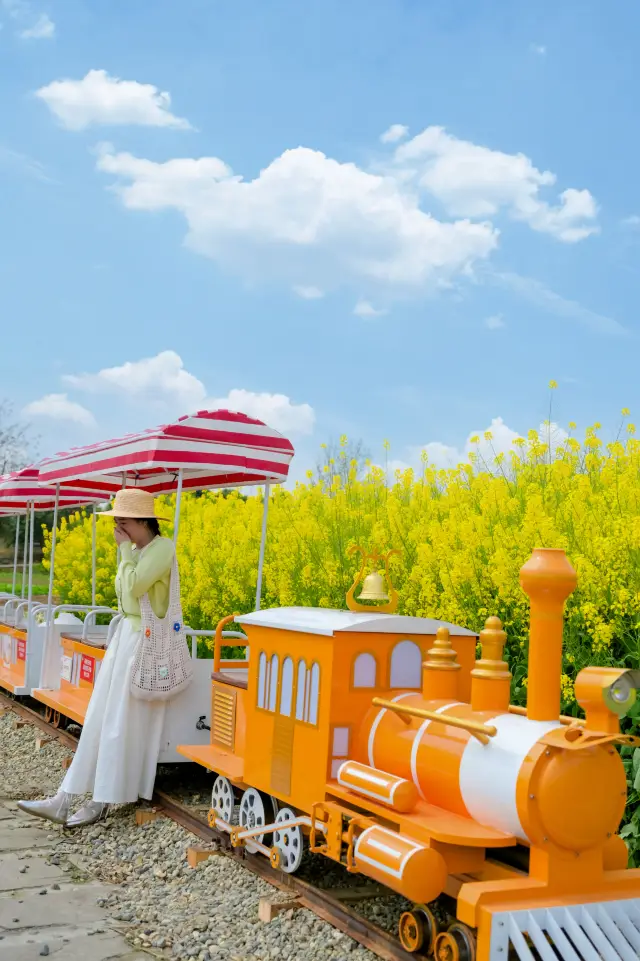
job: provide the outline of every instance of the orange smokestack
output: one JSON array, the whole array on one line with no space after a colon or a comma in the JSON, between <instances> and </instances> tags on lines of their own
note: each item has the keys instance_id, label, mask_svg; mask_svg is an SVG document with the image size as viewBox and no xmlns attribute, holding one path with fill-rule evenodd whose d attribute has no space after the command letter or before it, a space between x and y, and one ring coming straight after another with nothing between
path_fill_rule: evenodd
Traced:
<instances>
[{"instance_id":1,"label":"orange smokestack","mask_svg":"<svg viewBox=\"0 0 640 961\"><path fill-rule=\"evenodd\" d=\"M527 717L533 720L558 720L560 712L564 603L577 586L577 575L563 550L536 548L530 559L520 570L520 583L523 590L530 598L530 636L528 670Z\"/></svg>"}]
</instances>

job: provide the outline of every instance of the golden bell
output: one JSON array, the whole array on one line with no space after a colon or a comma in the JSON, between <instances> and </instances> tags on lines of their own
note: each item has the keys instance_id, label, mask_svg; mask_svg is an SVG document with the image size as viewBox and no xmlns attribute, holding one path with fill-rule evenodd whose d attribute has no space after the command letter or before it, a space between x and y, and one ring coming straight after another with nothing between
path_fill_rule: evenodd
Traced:
<instances>
[{"instance_id":1,"label":"golden bell","mask_svg":"<svg viewBox=\"0 0 640 961\"><path fill-rule=\"evenodd\" d=\"M363 583L363 589L358 599L360 600L383 601L388 601L389 597L384 589L384 579L379 573L375 572L367 575Z\"/></svg>"}]
</instances>

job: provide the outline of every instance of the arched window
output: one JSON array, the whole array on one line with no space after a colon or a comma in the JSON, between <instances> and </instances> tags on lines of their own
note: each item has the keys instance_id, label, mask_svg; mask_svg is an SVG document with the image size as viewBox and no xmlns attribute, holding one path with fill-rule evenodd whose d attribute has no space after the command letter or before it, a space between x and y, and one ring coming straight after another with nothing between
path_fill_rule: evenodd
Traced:
<instances>
[{"instance_id":1,"label":"arched window","mask_svg":"<svg viewBox=\"0 0 640 961\"><path fill-rule=\"evenodd\" d=\"M320 676L320 667L316 662L309 669L303 660L298 662L297 675L296 708L296 719L315 725L318 721Z\"/></svg>"},{"instance_id":2,"label":"arched window","mask_svg":"<svg viewBox=\"0 0 640 961\"><path fill-rule=\"evenodd\" d=\"M391 657L390 688L402 688L419 689L421 685L422 655L419 646L409 639L400 642L394 647Z\"/></svg>"},{"instance_id":3,"label":"arched window","mask_svg":"<svg viewBox=\"0 0 640 961\"><path fill-rule=\"evenodd\" d=\"M262 652L259 658L258 698L258 707L264 709L266 706L267 694L266 696L267 680L267 659L266 654Z\"/></svg>"},{"instance_id":4,"label":"arched window","mask_svg":"<svg viewBox=\"0 0 640 961\"><path fill-rule=\"evenodd\" d=\"M376 688L377 665L375 657L368 653L362 653L354 660L353 675L353 688Z\"/></svg>"},{"instance_id":5,"label":"arched window","mask_svg":"<svg viewBox=\"0 0 640 961\"><path fill-rule=\"evenodd\" d=\"M320 669L318 663L313 663L311 670L310 697L309 699L308 722L313 725L317 724L318 717L319 697L320 673Z\"/></svg>"},{"instance_id":6,"label":"arched window","mask_svg":"<svg viewBox=\"0 0 640 961\"><path fill-rule=\"evenodd\" d=\"M278 655L274 654L271 658L269 677L269 692L268 709L275 712L276 708L278 683L279 661Z\"/></svg>"},{"instance_id":7,"label":"arched window","mask_svg":"<svg viewBox=\"0 0 640 961\"><path fill-rule=\"evenodd\" d=\"M306 680L307 672L305 662L301 660L298 663L297 689L296 696L296 719L301 721L304 719Z\"/></svg>"},{"instance_id":8,"label":"arched window","mask_svg":"<svg viewBox=\"0 0 640 961\"><path fill-rule=\"evenodd\" d=\"M280 714L287 717L291 716L293 689L293 660L288 656L283 662L282 671L280 703Z\"/></svg>"}]
</instances>

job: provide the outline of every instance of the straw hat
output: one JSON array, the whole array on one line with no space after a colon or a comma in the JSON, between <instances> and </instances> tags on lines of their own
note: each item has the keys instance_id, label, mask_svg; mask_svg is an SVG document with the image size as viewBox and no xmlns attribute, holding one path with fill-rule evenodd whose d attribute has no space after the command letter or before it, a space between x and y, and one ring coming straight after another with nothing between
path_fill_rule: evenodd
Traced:
<instances>
[{"instance_id":1,"label":"straw hat","mask_svg":"<svg viewBox=\"0 0 640 961\"><path fill-rule=\"evenodd\" d=\"M125 518L150 519L155 518L159 520L171 520L171 518L157 513L155 509L155 503L153 495L145 490L133 488L125 488L116 493L112 510L97 512L103 516L115 516Z\"/></svg>"}]
</instances>

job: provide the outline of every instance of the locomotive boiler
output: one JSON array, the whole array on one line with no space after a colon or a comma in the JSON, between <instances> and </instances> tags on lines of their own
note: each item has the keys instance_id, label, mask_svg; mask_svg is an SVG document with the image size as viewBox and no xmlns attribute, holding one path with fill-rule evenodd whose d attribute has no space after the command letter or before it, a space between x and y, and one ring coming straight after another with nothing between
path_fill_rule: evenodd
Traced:
<instances>
[{"instance_id":1,"label":"locomotive boiler","mask_svg":"<svg viewBox=\"0 0 640 961\"><path fill-rule=\"evenodd\" d=\"M399 936L406 950L448 961L499 961L506 958L627 961L640 957L640 871L627 868L627 847L617 833L626 805L626 775L616 746L640 742L620 732L620 719L635 700L640 671L588 667L576 677L576 699L585 714L581 720L559 715L564 603L576 585L576 574L562 551L538 549L520 572L520 582L531 603L527 707L510 705L510 672L503 658L506 635L498 618L490 617L479 637L481 656L476 659L476 634L452 624L395 614L396 593L384 608L367 607L353 593L365 564L348 596L348 611L302 608L266 610L236 617L248 634L251 654L246 662L221 665L219 642L214 653L211 745L177 749L216 773L209 823L231 834L232 844L265 854L283 872L297 871L305 848L383 884L411 902L399 919ZM437 900L450 911L447 924L432 904Z\"/></svg>"}]
</instances>

